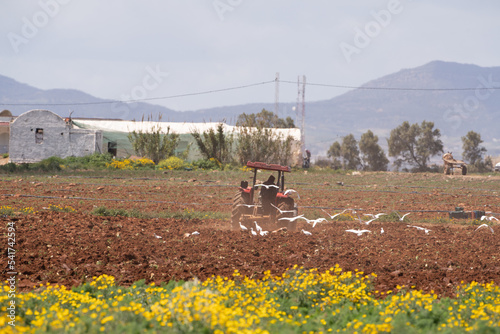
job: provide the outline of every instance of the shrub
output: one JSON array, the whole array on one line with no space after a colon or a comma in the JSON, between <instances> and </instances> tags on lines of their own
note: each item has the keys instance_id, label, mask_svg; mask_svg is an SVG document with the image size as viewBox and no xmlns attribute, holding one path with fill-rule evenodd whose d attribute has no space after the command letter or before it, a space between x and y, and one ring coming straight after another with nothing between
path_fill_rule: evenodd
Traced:
<instances>
[{"instance_id":1,"label":"shrub","mask_svg":"<svg viewBox=\"0 0 500 334\"><path fill-rule=\"evenodd\" d=\"M106 162L106 167L109 168L121 169L125 170L144 169L152 169L156 166L152 160L145 158L139 158L141 159L136 159L112 160L111 162L107 163Z\"/></svg>"},{"instance_id":2,"label":"shrub","mask_svg":"<svg viewBox=\"0 0 500 334\"><path fill-rule=\"evenodd\" d=\"M76 210L70 206L66 206L62 207L63 206L49 204L49 210L57 212L76 212Z\"/></svg>"},{"instance_id":3,"label":"shrub","mask_svg":"<svg viewBox=\"0 0 500 334\"><path fill-rule=\"evenodd\" d=\"M130 215L126 210L122 209L109 209L103 206L102 206L95 208L92 212L92 214L99 216L114 216L114 217L118 216L129 217Z\"/></svg>"},{"instance_id":4,"label":"shrub","mask_svg":"<svg viewBox=\"0 0 500 334\"><path fill-rule=\"evenodd\" d=\"M116 159L118 160L114 160L111 162L106 164L107 169L108 168L121 169L130 169L130 170L134 169L132 163L133 162L129 159L120 160Z\"/></svg>"},{"instance_id":5,"label":"shrub","mask_svg":"<svg viewBox=\"0 0 500 334\"><path fill-rule=\"evenodd\" d=\"M94 208L94 209L91 213L98 216L126 217L143 218L150 218L150 216L146 213L141 212L134 209L133 210L117 209L109 209L103 206L99 206L101 207Z\"/></svg>"},{"instance_id":6,"label":"shrub","mask_svg":"<svg viewBox=\"0 0 500 334\"><path fill-rule=\"evenodd\" d=\"M0 166L0 170L2 170L9 173L15 172L18 169L16 164L11 162L8 163L4 165Z\"/></svg>"},{"instance_id":7,"label":"shrub","mask_svg":"<svg viewBox=\"0 0 500 334\"><path fill-rule=\"evenodd\" d=\"M153 160L146 158L142 157L144 158L136 159L132 160L132 164L135 170L136 169L154 169L155 165L155 164L153 161Z\"/></svg>"},{"instance_id":8,"label":"shrub","mask_svg":"<svg viewBox=\"0 0 500 334\"><path fill-rule=\"evenodd\" d=\"M110 163L113 159L113 155L109 153L101 154L96 153L85 157L88 161L89 165L95 167L102 167L102 168L106 167L106 163Z\"/></svg>"},{"instance_id":9,"label":"shrub","mask_svg":"<svg viewBox=\"0 0 500 334\"><path fill-rule=\"evenodd\" d=\"M58 171L62 170L64 165L64 161L63 159L59 157L54 156L43 160L37 163L32 164L29 168L33 170L52 171Z\"/></svg>"},{"instance_id":10,"label":"shrub","mask_svg":"<svg viewBox=\"0 0 500 334\"><path fill-rule=\"evenodd\" d=\"M221 170L223 169L223 165L216 159L215 158L211 158L207 160L206 159L198 160L194 162L193 163L194 166L200 169L209 170L215 170L213 169Z\"/></svg>"},{"instance_id":11,"label":"shrub","mask_svg":"<svg viewBox=\"0 0 500 334\"><path fill-rule=\"evenodd\" d=\"M65 169L75 170L76 169L82 169L105 168L107 164L112 163L113 159L112 155L108 153L103 154L95 153L94 154L81 157L77 157L73 156L65 158L64 159L59 157L53 156L36 163L30 163L16 164L11 162L4 165L0 166L0 170L11 173L14 172L19 172L31 170L36 171L44 171L48 172L59 171Z\"/></svg>"},{"instance_id":12,"label":"shrub","mask_svg":"<svg viewBox=\"0 0 500 334\"><path fill-rule=\"evenodd\" d=\"M7 216L14 215L14 208L13 208L9 206L1 206L0 209L0 215L5 215Z\"/></svg>"},{"instance_id":13,"label":"shrub","mask_svg":"<svg viewBox=\"0 0 500 334\"><path fill-rule=\"evenodd\" d=\"M68 157L64 159L65 165L70 169L80 169L101 168L105 168L107 163L111 163L113 161L113 157L111 154L107 153L102 154L98 153L93 154L81 157Z\"/></svg>"},{"instance_id":14,"label":"shrub","mask_svg":"<svg viewBox=\"0 0 500 334\"><path fill-rule=\"evenodd\" d=\"M183 169L188 166L187 165L184 161L184 160L180 158L175 156L172 156L159 162L157 166L158 169L163 170L178 170Z\"/></svg>"}]
</instances>

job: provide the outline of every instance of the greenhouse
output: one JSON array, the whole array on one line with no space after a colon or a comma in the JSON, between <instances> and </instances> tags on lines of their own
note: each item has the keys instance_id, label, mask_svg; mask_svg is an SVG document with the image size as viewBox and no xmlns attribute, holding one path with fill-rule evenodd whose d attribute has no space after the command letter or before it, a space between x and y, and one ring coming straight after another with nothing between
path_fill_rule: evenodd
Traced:
<instances>
[{"instance_id":1,"label":"greenhouse","mask_svg":"<svg viewBox=\"0 0 500 334\"><path fill-rule=\"evenodd\" d=\"M73 119L72 121L75 127L86 129L101 130L103 135L103 151L111 153L118 158L122 158L134 155L134 151L131 143L128 138L128 134L134 131L139 132L148 132L159 127L161 133L166 134L170 128L170 133L175 133L179 135L180 139L179 144L176 150L176 154L180 154L190 147L187 160L196 160L202 157L191 134L194 130L202 133L211 129L215 131L220 123L216 122L195 123L187 122L165 122L143 121L108 120L90 119ZM284 128L282 129L273 129L273 133L286 137L291 136L294 142L294 151L293 165L301 161L300 143L301 137L300 128ZM238 134L240 127L228 125L223 123L224 132Z\"/></svg>"}]
</instances>

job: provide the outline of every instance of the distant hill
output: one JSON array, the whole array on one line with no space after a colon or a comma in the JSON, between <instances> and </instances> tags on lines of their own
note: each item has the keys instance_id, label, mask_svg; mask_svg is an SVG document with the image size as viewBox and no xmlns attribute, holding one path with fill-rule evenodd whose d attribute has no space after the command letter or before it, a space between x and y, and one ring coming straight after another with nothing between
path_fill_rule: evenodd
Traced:
<instances>
[{"instance_id":1,"label":"distant hill","mask_svg":"<svg viewBox=\"0 0 500 334\"><path fill-rule=\"evenodd\" d=\"M439 61L434 61L422 66L403 70L366 83L361 88L353 90L329 100L311 102L306 100L306 116L305 127L306 145L314 155L325 155L328 148L333 142L350 133L359 140L362 133L371 130L379 137L379 143L387 151L387 140L390 135L390 131L405 121L412 123L420 123L424 120L435 122L435 128L440 129L445 150L455 152L455 157L459 158L462 152L461 137L471 130L480 133L490 155L500 155L500 132L498 128L500 124L500 67L485 68L473 65ZM259 111L263 108L274 110L273 104L247 104L236 106L214 108L186 113L190 119L201 121L205 119L219 120L218 116L230 120L232 115L237 115L243 112L250 113ZM281 116L296 116L292 108L296 103L280 103ZM465 88L473 88L473 90L462 90Z\"/></svg>"},{"instance_id":2,"label":"distant hill","mask_svg":"<svg viewBox=\"0 0 500 334\"><path fill-rule=\"evenodd\" d=\"M366 83L361 87L384 88L417 88L430 89L453 88L458 90L398 90L356 89L327 101L312 102L307 104L307 116L306 121L308 133L315 133L317 142L327 141L352 132L359 139L360 135L370 128L380 139L389 137L390 130L407 121L414 123L425 120L434 122L436 128L440 129L445 149L452 150L460 155L462 151L460 138L471 130L480 133L490 154L500 155L500 132L498 128L500 121L500 73L500 67L483 68L478 66L438 61L434 61L423 66L403 70ZM476 90L459 90L464 88L481 88ZM316 145L317 151L325 146ZM498 89L485 89L494 86Z\"/></svg>"},{"instance_id":3,"label":"distant hill","mask_svg":"<svg viewBox=\"0 0 500 334\"><path fill-rule=\"evenodd\" d=\"M306 145L314 155L325 155L328 148L333 142L350 133L354 134L358 141L362 133L370 129L379 136L379 142L386 150L390 131L405 121L413 123L425 120L434 122L436 128L440 129L445 150L453 151L456 158L460 158L462 150L460 138L470 130L480 133L489 154L500 155L500 87L500 67L480 67L475 65L438 61L434 61L419 67L403 70L368 82L358 89L353 90L329 100L311 102L306 100L306 114L305 127ZM160 106L147 103L124 104L96 98L79 90L63 89L41 90L19 82L4 76L0 76L0 108L9 110L16 116L30 109L46 108L66 118L72 110L73 117L131 119L140 120L143 116L163 114L163 121L194 122L226 120L227 124L233 124L240 113L255 113L264 109L273 110L275 105L268 103L257 103L211 108L193 111L179 112ZM280 116L295 116L294 108L294 103L280 103ZM79 105L68 105L46 106L47 103L70 104L76 101ZM10 103L31 105L18 106L2 105ZM464 88L473 88L476 90L464 90ZM438 90L447 88L456 90Z\"/></svg>"},{"instance_id":4,"label":"distant hill","mask_svg":"<svg viewBox=\"0 0 500 334\"><path fill-rule=\"evenodd\" d=\"M0 108L10 110L13 115L19 115L24 112L33 109L48 109L63 117L67 117L73 110L73 117L94 118L111 118L131 120L134 119L140 120L143 115L157 115L160 111L167 117L171 114L175 114L176 112L161 106L145 103L136 103L132 104L118 103L109 100L101 99L77 90L71 89L59 89L41 90L0 75ZM15 106L7 105L12 103L19 104ZM48 104L61 104L59 105L46 105Z\"/></svg>"}]
</instances>

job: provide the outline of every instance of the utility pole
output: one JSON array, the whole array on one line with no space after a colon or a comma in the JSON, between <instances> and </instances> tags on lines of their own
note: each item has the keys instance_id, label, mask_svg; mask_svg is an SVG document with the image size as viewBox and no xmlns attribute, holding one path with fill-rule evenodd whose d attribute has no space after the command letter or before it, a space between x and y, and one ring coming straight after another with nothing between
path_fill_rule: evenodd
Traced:
<instances>
[{"instance_id":1,"label":"utility pole","mask_svg":"<svg viewBox=\"0 0 500 334\"><path fill-rule=\"evenodd\" d=\"M301 79L299 75L297 83L298 85L297 109L297 114L300 115L300 119L301 141L301 153L303 158L305 154L305 97L306 77L304 74Z\"/></svg>"},{"instance_id":2,"label":"utility pole","mask_svg":"<svg viewBox=\"0 0 500 334\"><path fill-rule=\"evenodd\" d=\"M274 112L277 116L279 113L279 85L280 77L279 72L276 73L275 84L275 101Z\"/></svg>"}]
</instances>

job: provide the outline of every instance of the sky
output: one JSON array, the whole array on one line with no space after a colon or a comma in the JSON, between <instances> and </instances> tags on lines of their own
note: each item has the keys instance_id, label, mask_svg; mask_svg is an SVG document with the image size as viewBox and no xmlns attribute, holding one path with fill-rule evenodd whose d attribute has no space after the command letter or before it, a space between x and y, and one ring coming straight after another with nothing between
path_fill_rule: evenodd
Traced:
<instances>
[{"instance_id":1,"label":"sky","mask_svg":"<svg viewBox=\"0 0 500 334\"><path fill-rule=\"evenodd\" d=\"M500 2L491 0L476 2L468 0L373 0L369 1L325 0L152 0L148 1L116 0L61 0L11 1L3 0L0 15L0 74L41 89L67 88L80 90L100 98L120 100L155 99L149 102L180 111L262 102L274 103L277 90L280 103L297 101L297 78L305 75L307 83L347 86L357 86L403 69L417 67L434 60L474 64L485 67L500 66L500 46L498 42ZM330 99L347 91L341 88L307 85L305 93L306 102ZM278 73L281 81L277 87L274 81Z\"/></svg>"}]
</instances>

